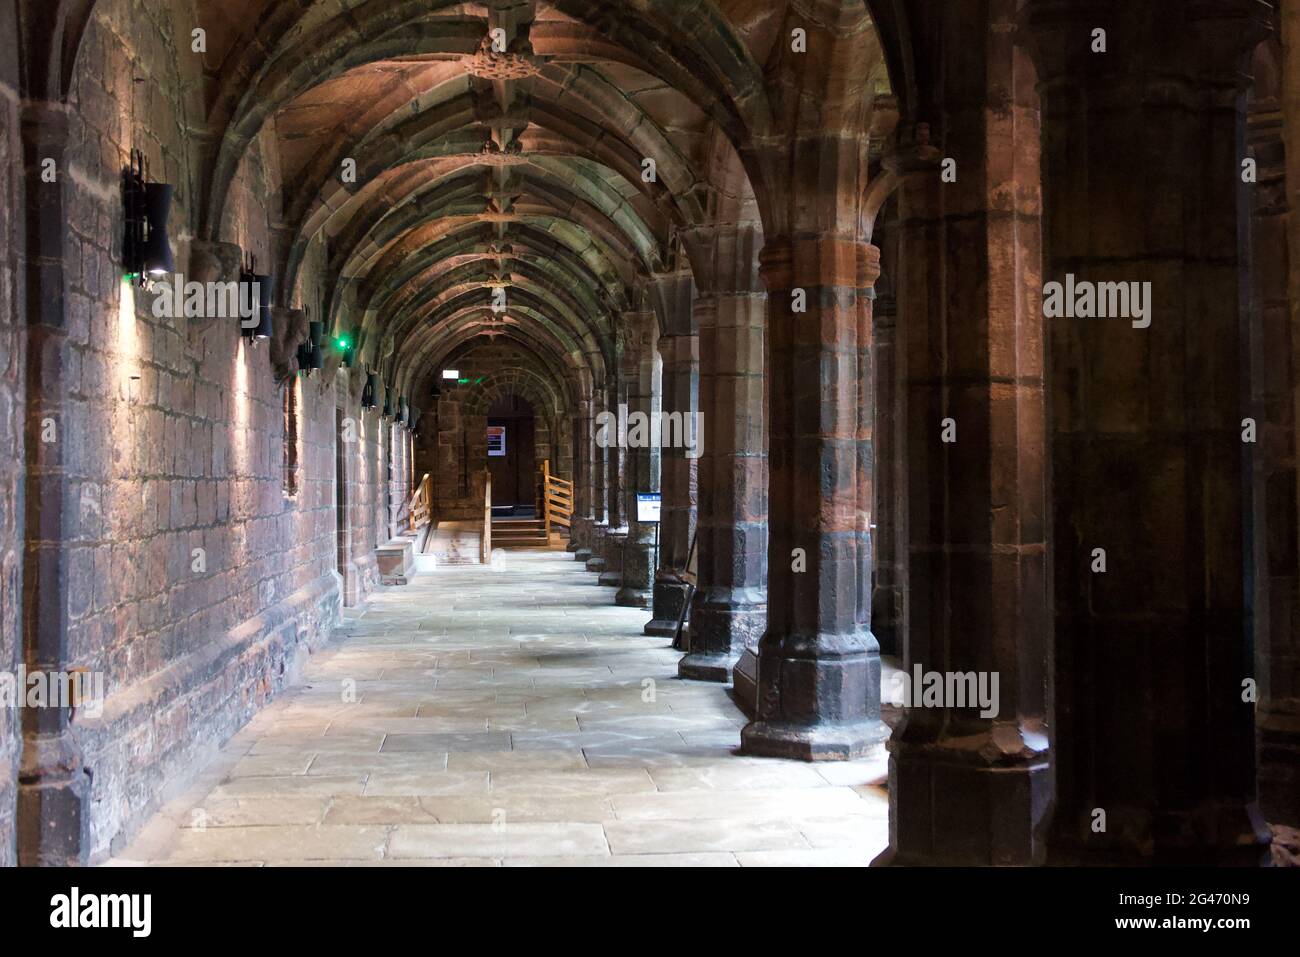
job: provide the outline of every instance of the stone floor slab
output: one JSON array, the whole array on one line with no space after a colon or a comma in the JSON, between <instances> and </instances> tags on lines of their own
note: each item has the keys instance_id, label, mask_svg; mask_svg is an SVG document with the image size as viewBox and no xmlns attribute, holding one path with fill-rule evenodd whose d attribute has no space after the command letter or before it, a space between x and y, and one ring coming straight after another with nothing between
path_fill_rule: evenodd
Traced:
<instances>
[{"instance_id":1,"label":"stone floor slab","mask_svg":"<svg viewBox=\"0 0 1300 957\"><path fill-rule=\"evenodd\" d=\"M163 806L112 864L200 866L863 866L888 844L884 749L858 762L816 765L738 755L742 715L723 686L677 678L678 652L641 632L648 612L620 607L566 551L510 552L505 570L446 566L416 576L405 587L381 588L362 609L349 609L342 636L307 662L302 682L254 717L176 799Z\"/></svg>"}]
</instances>

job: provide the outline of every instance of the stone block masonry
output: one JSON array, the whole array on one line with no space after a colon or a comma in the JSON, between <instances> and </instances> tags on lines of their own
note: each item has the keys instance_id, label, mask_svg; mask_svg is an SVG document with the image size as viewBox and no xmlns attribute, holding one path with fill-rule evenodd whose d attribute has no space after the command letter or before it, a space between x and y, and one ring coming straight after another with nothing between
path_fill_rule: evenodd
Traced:
<instances>
[{"instance_id":1,"label":"stone block masonry","mask_svg":"<svg viewBox=\"0 0 1300 957\"><path fill-rule=\"evenodd\" d=\"M457 776L452 730L481 705L495 744L550 722L589 772L595 751L661 732L736 764L736 784L780 765L792 782L836 779L889 736L889 845L877 864L1259 863L1274 827L1296 827L1297 669L1296 313L1300 219L1289 208L1300 173L1295 11L1271 0L1028 0L683 4L505 0L468 4L242 0L20 0L0 6L0 671L89 672L106 701L0 712L0 864L75 865L113 857L168 795L188 789L211 755L303 672L374 681L352 719L368 723L403 680L421 692L398 745L285 769L380 800L430 744ZM209 284L234 283L244 256L274 282L272 335L245 341L237 318L167 316L124 264L123 167L139 155L148 182L168 185L169 271ZM461 578L453 548L416 563L412 516L480 528L488 476L494 504L544 516L502 525L487 567ZM181 834L194 859L264 862L320 851L325 834L225 835ZM881 701L892 652L907 672L996 678L997 701ZM690 415L704 433L689 457L638 440L598 441L603 413ZM298 734L306 702L335 738L351 687L324 683L287 702ZM702 740L693 710L730 684L752 713ZM608 711L607 682L640 694L644 664L662 668L657 713ZM620 825L587 846L596 853L667 848ZM398 860L431 835L372 842L338 848ZM520 754L480 768L484 791L509 791ZM741 812L748 800L725 796L708 770L719 799L676 810ZM661 526L638 517L638 494L662 492ZM303 664L332 634L348 632L346 652ZM443 654L462 625L474 634L455 662ZM444 582L453 608L415 609ZM820 828L797 839L843 845L846 834ZM515 713L500 696L513 681L528 693ZM537 702L549 686L598 694ZM229 778L273 776L259 757ZM712 822L684 837L720 847Z\"/></svg>"},{"instance_id":2,"label":"stone block masonry","mask_svg":"<svg viewBox=\"0 0 1300 957\"><path fill-rule=\"evenodd\" d=\"M152 178L178 186L170 220L178 270L186 271L197 208L199 145L190 132L201 125L201 105L185 92L198 86L203 64L177 36L168 10L133 8L121 2L101 4L90 23L70 96L74 108L65 165L58 172L68 215L64 237L68 344L64 374L67 390L59 440L67 443L67 665L107 674L105 712L93 720L77 716L71 726L90 781L85 861L100 860L131 834L165 794L178 788L264 704L294 680L308 654L332 633L344 595L335 545L336 403L363 424L360 441L345 451L355 575L348 597L358 602L377 582L372 549L387 533L368 504L382 475L377 414L362 415L340 376L275 383L266 345L243 341L236 321L155 318L151 293L123 281L120 261L121 207L117 183L129 149L143 148ZM17 635L17 513L22 349L7 347L0 373L0 475L5 491L0 523L3 601L0 668L16 657ZM264 260L272 259L276 175L259 138L241 165L225 209L225 237ZM0 863L12 862L14 729L0 714ZM18 342L12 319L13 260L0 260L0 335ZM0 169L12 170L14 103L0 96ZM296 391L298 435L285 436L282 388ZM296 444L298 476L291 495L284 479L284 442ZM5 202L0 235L12 229Z\"/></svg>"},{"instance_id":3,"label":"stone block masonry","mask_svg":"<svg viewBox=\"0 0 1300 957\"><path fill-rule=\"evenodd\" d=\"M17 32L11 7L0 12L0 671L16 672L21 659L22 638L23 474L25 456L23 430L25 415L25 339L19 299L19 257L21 245L21 220L17 213L19 208L21 155L15 50ZM17 713L0 708L0 866L12 866L16 861L14 822L21 729Z\"/></svg>"}]
</instances>

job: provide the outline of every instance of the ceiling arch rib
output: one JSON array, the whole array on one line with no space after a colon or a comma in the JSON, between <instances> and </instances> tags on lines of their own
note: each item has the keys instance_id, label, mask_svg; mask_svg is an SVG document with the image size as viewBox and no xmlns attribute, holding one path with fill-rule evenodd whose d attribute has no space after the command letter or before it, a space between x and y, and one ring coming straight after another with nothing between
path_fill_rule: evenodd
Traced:
<instances>
[{"instance_id":1,"label":"ceiling arch rib","mask_svg":"<svg viewBox=\"0 0 1300 957\"><path fill-rule=\"evenodd\" d=\"M403 287L404 296L393 299L385 332L397 342L408 332L412 323L420 320L426 312L454 296L466 292L479 294L479 307L490 312L489 296L501 285L498 278L483 271L481 263L469 263L428 284L414 284ZM600 343L601 325L591 320L569 293L564 284L553 282L542 273L540 266L523 273L512 272L512 276L522 276L528 281L515 283L528 297L524 302L537 301L553 311L556 316L575 337L589 343Z\"/></svg>"},{"instance_id":2,"label":"ceiling arch rib","mask_svg":"<svg viewBox=\"0 0 1300 957\"><path fill-rule=\"evenodd\" d=\"M516 226L522 234L541 233L551 240L552 244L568 250L571 256L560 263L571 270L574 276L585 280L608 268L607 261L593 253L589 236L585 250L580 240L583 236L577 227L523 219ZM433 237L420 234L430 232L434 227L425 226L403 235L402 241L376 253L387 258L387 268L391 268L427 245ZM379 318L370 295L376 290L386 288L383 282L386 267L381 265L370 269L359 269L358 275L367 275L373 285L357 288L357 308L361 309L367 329ZM476 223L470 218L439 222L436 228L459 227L473 229ZM332 308L341 308L342 290L337 290L332 299ZM574 261L582 262L582 271L574 272ZM513 230L506 233L507 237L516 234Z\"/></svg>"},{"instance_id":3,"label":"ceiling arch rib","mask_svg":"<svg viewBox=\"0 0 1300 957\"><path fill-rule=\"evenodd\" d=\"M383 247L413 227L432 220L444 220L454 216L482 217L477 221L509 222L516 215L534 215L580 226L625 262L638 262L644 271L657 271L660 260L659 243L647 225L626 203L626 198L603 182L572 175L562 180L560 173L543 167L532 167L533 172L519 172L503 183L492 181L481 168L465 167L448 176L414 185L414 192L387 197L363 209L332 242L332 259L339 265L354 258L354 252Z\"/></svg>"},{"instance_id":4,"label":"ceiling arch rib","mask_svg":"<svg viewBox=\"0 0 1300 957\"><path fill-rule=\"evenodd\" d=\"M676 212L678 225L698 224L704 214L697 197L700 181L691 163L659 125L594 70L586 67L571 75L549 67L536 77L516 135L523 148L522 154L492 153L491 124L502 120L483 104L483 92L464 92L450 99L438 98L426 108L419 98L404 101L372 128L349 126L350 135L330 135L286 202L288 224L310 234L323 214L347 205L347 194L359 192L400 164L417 160L456 156L491 168L526 163L525 157L539 152L534 130L550 134L549 148L559 154L597 160L658 207ZM356 161L358 188L350 191L337 174L345 157ZM644 182L642 163L648 157L656 162L656 184ZM454 76L439 80L440 87L456 86L462 78ZM593 122L590 116L602 116L604 123Z\"/></svg>"},{"instance_id":5,"label":"ceiling arch rib","mask_svg":"<svg viewBox=\"0 0 1300 957\"><path fill-rule=\"evenodd\" d=\"M562 244L531 229L514 228L499 246L490 247L487 255L476 258L504 270L510 260L519 255L530 255L545 262L545 269L562 282L567 279L572 283L573 295L582 298L589 307L583 310L584 321L601 340L609 336L602 318L610 322L622 304L604 291L604 285L591 270L590 264ZM401 270L395 269L383 274L385 281L364 287L357 297L358 307L367 327L376 326L376 317L390 308L389 300L407 285L418 285L423 272L443 261L449 261L460 254L467 242L466 235L476 231L471 225L437 243L422 247L405 261Z\"/></svg>"},{"instance_id":6,"label":"ceiling arch rib","mask_svg":"<svg viewBox=\"0 0 1300 957\"><path fill-rule=\"evenodd\" d=\"M765 149L778 134L762 77L772 46L730 0L692 0L684 17L680 0L624 2L368 0L332 7L323 0L271 0L273 26L259 35L260 58L233 47L217 71L219 89L209 108L217 134L205 194L209 210L219 211L243 148L272 123L280 145L283 220L273 249L286 305L312 297L330 326L355 332L364 364L376 361L414 397L429 389L442 357L470 353L487 343L499 361L527 365L576 403L610 380L629 339L627 315L652 277L685 267L679 235L724 215L756 216L755 178L783 173L763 166ZM505 30L505 51L484 46L492 28ZM505 313L492 311L492 294L506 288ZM297 21L283 13L290 3L302 11ZM346 160L356 179L338 175Z\"/></svg>"},{"instance_id":7,"label":"ceiling arch rib","mask_svg":"<svg viewBox=\"0 0 1300 957\"><path fill-rule=\"evenodd\" d=\"M475 295L475 290L460 290L438 302L432 303L416 316L400 338L393 340L400 349L417 336L427 334L438 335L455 323L475 325L486 338L510 332L517 328L527 329L541 341L553 343L556 354L575 358L587 355L592 342L574 334L561 320L557 320L549 311L548 304L524 290L509 313L497 317L484 308L484 300ZM608 363L604 350L600 350L602 356Z\"/></svg>"},{"instance_id":8,"label":"ceiling arch rib","mask_svg":"<svg viewBox=\"0 0 1300 957\"><path fill-rule=\"evenodd\" d=\"M205 236L212 235L241 156L267 120L304 92L357 66L382 60L449 59L468 63L468 69L482 68L480 46L496 16L468 17L459 12L463 5L433 0L371 0L308 28L283 18L270 17L249 29L248 44L238 43L221 68L209 121L219 135L200 228ZM636 11L620 4L572 2L548 5L566 16L563 27L530 26L526 53L517 60L531 69L554 55L572 65L584 56L576 35L585 27L586 57L598 62L620 62L645 70L684 94L737 142L769 136L773 129L760 68L724 16L709 3L685 18L666 0L652 0ZM691 23L692 30L666 32L658 24Z\"/></svg>"},{"instance_id":9,"label":"ceiling arch rib","mask_svg":"<svg viewBox=\"0 0 1300 957\"><path fill-rule=\"evenodd\" d=\"M474 235L476 229L469 227L439 242L423 247L364 287L364 295L358 300L365 309L384 310L389 300L409 285L419 286L436 280L442 273L470 262L480 263L497 273L502 273L516 261L531 264L534 268L568 286L566 291L592 319L618 311L621 303L590 268L588 263L564 246L531 230L517 229L510 231L503 242L494 245L492 236L484 246L483 237Z\"/></svg>"},{"instance_id":10,"label":"ceiling arch rib","mask_svg":"<svg viewBox=\"0 0 1300 957\"><path fill-rule=\"evenodd\" d=\"M547 206L529 208L521 212L513 212L514 200L509 200L510 209L485 209L486 202L472 177L463 177L437 191L421 194L404 203L374 209L364 221L353 222L348 230L331 241L331 263L340 278L355 278L372 268L391 249L407 247L410 237L435 238L459 226L487 223L496 225L500 234L509 223L531 223L585 257L588 250L592 251L597 274L606 275L612 269L626 285L636 273L638 259L643 271L650 271L656 260L642 255L632 240L594 214L589 206L572 206L566 211Z\"/></svg>"},{"instance_id":11,"label":"ceiling arch rib","mask_svg":"<svg viewBox=\"0 0 1300 957\"><path fill-rule=\"evenodd\" d=\"M397 369L397 379L414 396L431 396L443 369L457 367L466 354L487 344L508 345L516 359L513 365L532 368L550 382L557 393L564 395L566 408L577 408L584 395L582 383L590 380L590 372L581 368L557 366L556 358L547 352L545 346L521 331L516 331L497 338L486 340L473 328L459 325L443 335L427 334L411 344Z\"/></svg>"}]
</instances>

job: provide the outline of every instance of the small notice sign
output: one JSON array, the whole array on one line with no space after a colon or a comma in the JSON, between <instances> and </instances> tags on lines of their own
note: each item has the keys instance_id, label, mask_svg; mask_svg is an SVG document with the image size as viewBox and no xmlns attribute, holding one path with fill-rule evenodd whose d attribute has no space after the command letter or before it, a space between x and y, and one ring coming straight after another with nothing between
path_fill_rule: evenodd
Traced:
<instances>
[{"instance_id":1,"label":"small notice sign","mask_svg":"<svg viewBox=\"0 0 1300 957\"><path fill-rule=\"evenodd\" d=\"M637 522L642 523L660 523L661 497L660 493L637 493Z\"/></svg>"}]
</instances>

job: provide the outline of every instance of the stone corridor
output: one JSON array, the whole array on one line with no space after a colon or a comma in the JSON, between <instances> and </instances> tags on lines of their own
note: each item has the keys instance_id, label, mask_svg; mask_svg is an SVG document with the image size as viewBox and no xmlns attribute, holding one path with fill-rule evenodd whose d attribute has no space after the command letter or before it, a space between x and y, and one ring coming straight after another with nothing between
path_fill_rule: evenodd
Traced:
<instances>
[{"instance_id":1,"label":"stone corridor","mask_svg":"<svg viewBox=\"0 0 1300 957\"><path fill-rule=\"evenodd\" d=\"M367 606L348 616L331 644L312 658L302 683L269 706L228 744L192 789L168 803L111 864L565 865L865 865L888 845L884 746L860 761L817 764L734 755L745 718L721 685L680 680L669 640L642 636L645 613L609 604L609 592L563 550L508 551L501 566L444 567L376 594ZM344 703L344 690L353 687L356 701Z\"/></svg>"},{"instance_id":2,"label":"stone corridor","mask_svg":"<svg viewBox=\"0 0 1300 957\"><path fill-rule=\"evenodd\" d=\"M0 867L175 863L839 863L885 867L1256 866L1300 856L1300 214L1300 0L16 0L0 4Z\"/></svg>"}]
</instances>

